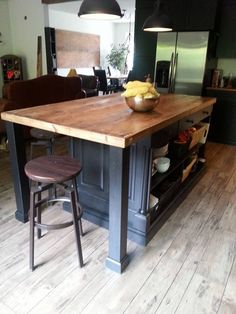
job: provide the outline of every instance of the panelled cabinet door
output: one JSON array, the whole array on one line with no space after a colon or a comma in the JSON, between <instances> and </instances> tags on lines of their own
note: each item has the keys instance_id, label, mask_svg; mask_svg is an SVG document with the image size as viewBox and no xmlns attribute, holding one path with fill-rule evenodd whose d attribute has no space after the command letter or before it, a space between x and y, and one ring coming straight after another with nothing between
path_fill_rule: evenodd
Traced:
<instances>
[{"instance_id":1,"label":"panelled cabinet door","mask_svg":"<svg viewBox=\"0 0 236 314\"><path fill-rule=\"evenodd\" d=\"M213 108L209 133L209 139L213 141L219 142L225 144L236 145L236 134L235 130L236 120L236 94L235 92L208 90L207 92L207 96L212 97L217 97L217 101Z\"/></svg>"},{"instance_id":2,"label":"panelled cabinet door","mask_svg":"<svg viewBox=\"0 0 236 314\"><path fill-rule=\"evenodd\" d=\"M217 9L217 5L218 1L216 0L167 0L167 4L169 9L170 15L173 22L173 27L174 31L194 31L213 30L215 26L215 21Z\"/></svg>"},{"instance_id":3,"label":"panelled cabinet door","mask_svg":"<svg viewBox=\"0 0 236 314\"><path fill-rule=\"evenodd\" d=\"M186 4L186 0L167 0L167 6L168 12L170 15L174 31L184 31L186 30L187 18L187 7L189 6L188 1Z\"/></svg>"},{"instance_id":4,"label":"panelled cabinet door","mask_svg":"<svg viewBox=\"0 0 236 314\"><path fill-rule=\"evenodd\" d=\"M221 12L220 33L220 34L217 47L217 57L224 58L235 58L236 56L236 5L236 1L234 0L223 0L222 3Z\"/></svg>"},{"instance_id":5,"label":"panelled cabinet door","mask_svg":"<svg viewBox=\"0 0 236 314\"><path fill-rule=\"evenodd\" d=\"M191 30L201 31L202 30L213 30L215 26L215 22L217 9L217 0L191 0L193 1L189 1L189 11L187 23L187 27Z\"/></svg>"}]
</instances>

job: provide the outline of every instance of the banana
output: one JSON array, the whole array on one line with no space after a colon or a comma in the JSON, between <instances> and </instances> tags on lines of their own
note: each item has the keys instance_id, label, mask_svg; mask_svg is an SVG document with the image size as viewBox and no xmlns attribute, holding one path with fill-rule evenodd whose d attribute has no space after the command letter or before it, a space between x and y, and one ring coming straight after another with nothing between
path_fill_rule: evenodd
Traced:
<instances>
[{"instance_id":1,"label":"banana","mask_svg":"<svg viewBox=\"0 0 236 314\"><path fill-rule=\"evenodd\" d=\"M160 95L150 82L133 81L129 81L128 83L123 85L123 86L126 90L120 95L127 98L130 97L135 97L147 99L154 99L159 97Z\"/></svg>"},{"instance_id":2,"label":"banana","mask_svg":"<svg viewBox=\"0 0 236 314\"><path fill-rule=\"evenodd\" d=\"M143 95L144 100L145 99L156 99L157 97L157 96L149 92Z\"/></svg>"},{"instance_id":3,"label":"banana","mask_svg":"<svg viewBox=\"0 0 236 314\"><path fill-rule=\"evenodd\" d=\"M160 95L157 91L153 86L151 86L148 91L150 93L156 96L157 97L161 96Z\"/></svg>"},{"instance_id":4,"label":"banana","mask_svg":"<svg viewBox=\"0 0 236 314\"><path fill-rule=\"evenodd\" d=\"M146 86L138 86L140 87L135 87L127 89L126 90L122 95L122 96L129 97L134 97L138 94L141 94L142 95L148 92L149 88Z\"/></svg>"},{"instance_id":5,"label":"banana","mask_svg":"<svg viewBox=\"0 0 236 314\"><path fill-rule=\"evenodd\" d=\"M149 82L143 82L139 81L135 80L137 81L130 81L126 84L125 84L122 86L126 89L133 88L145 87L149 87L148 88L152 86L153 85Z\"/></svg>"}]
</instances>

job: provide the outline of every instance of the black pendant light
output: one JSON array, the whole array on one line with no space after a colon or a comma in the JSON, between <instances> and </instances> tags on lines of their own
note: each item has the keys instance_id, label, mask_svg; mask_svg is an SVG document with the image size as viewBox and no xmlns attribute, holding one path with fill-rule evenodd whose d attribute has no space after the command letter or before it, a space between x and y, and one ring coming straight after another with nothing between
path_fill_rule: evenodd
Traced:
<instances>
[{"instance_id":1,"label":"black pendant light","mask_svg":"<svg viewBox=\"0 0 236 314\"><path fill-rule=\"evenodd\" d=\"M123 17L119 4L114 0L83 0L82 5L81 3L80 9L78 15L80 18L89 19L98 19L102 20L103 19L108 20L112 20L117 19Z\"/></svg>"},{"instance_id":2,"label":"black pendant light","mask_svg":"<svg viewBox=\"0 0 236 314\"><path fill-rule=\"evenodd\" d=\"M154 32L158 32L171 31L172 29L171 21L169 16L167 15L165 7L163 0L158 0L156 6L154 13L146 19L143 26L143 30L145 31Z\"/></svg>"}]
</instances>

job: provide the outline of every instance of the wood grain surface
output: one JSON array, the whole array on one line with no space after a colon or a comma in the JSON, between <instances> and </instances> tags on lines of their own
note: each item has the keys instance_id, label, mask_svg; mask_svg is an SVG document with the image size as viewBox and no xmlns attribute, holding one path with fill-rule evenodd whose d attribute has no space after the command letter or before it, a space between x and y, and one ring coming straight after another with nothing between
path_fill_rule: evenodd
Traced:
<instances>
[{"instance_id":1,"label":"wood grain surface","mask_svg":"<svg viewBox=\"0 0 236 314\"><path fill-rule=\"evenodd\" d=\"M133 112L126 104L125 99L118 93L114 94L75 100L29 108L11 111L2 113L2 119L24 125L38 128L70 136L113 146L124 148L130 145L143 137L151 134L173 123L194 113L202 110L212 105L216 102L216 98L170 94L161 95L160 102L154 111L146 113Z\"/></svg>"}]
</instances>

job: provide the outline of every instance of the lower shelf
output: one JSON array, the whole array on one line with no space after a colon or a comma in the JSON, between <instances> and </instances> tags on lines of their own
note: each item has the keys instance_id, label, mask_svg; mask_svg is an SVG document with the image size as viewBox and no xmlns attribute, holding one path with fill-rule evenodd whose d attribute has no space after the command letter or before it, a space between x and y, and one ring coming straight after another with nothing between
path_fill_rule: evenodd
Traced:
<instances>
[{"instance_id":1,"label":"lower shelf","mask_svg":"<svg viewBox=\"0 0 236 314\"><path fill-rule=\"evenodd\" d=\"M162 183L162 184L158 191L154 192L153 195L159 199L158 206L157 208L154 208L154 211L150 210L150 222L152 223L163 211L168 205L170 201L170 199L173 199L178 192L181 186L181 177L176 177L178 178L172 178L171 182L168 178Z\"/></svg>"},{"instance_id":2,"label":"lower shelf","mask_svg":"<svg viewBox=\"0 0 236 314\"><path fill-rule=\"evenodd\" d=\"M181 203L189 192L196 184L198 180L200 180L206 169L206 167L204 163L198 163L196 171L193 173L191 173L185 181L178 185L178 182L176 182L176 186L173 186L173 194L171 190L172 196L171 200L170 202L170 197L168 197L168 202L165 202L158 212L158 209L157 211L157 215L155 215L155 219L151 219L151 223L146 235L147 244L171 215L177 208Z\"/></svg>"}]
</instances>

